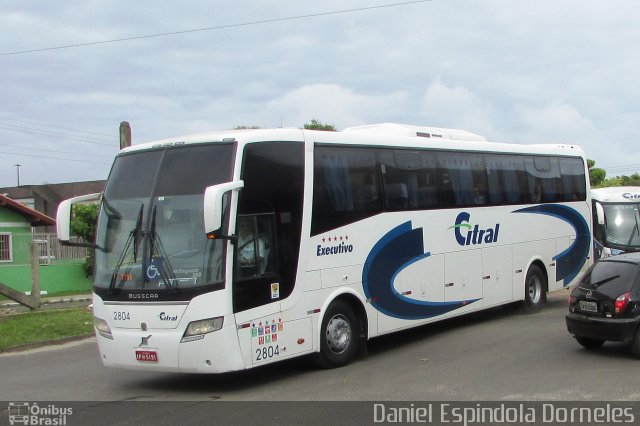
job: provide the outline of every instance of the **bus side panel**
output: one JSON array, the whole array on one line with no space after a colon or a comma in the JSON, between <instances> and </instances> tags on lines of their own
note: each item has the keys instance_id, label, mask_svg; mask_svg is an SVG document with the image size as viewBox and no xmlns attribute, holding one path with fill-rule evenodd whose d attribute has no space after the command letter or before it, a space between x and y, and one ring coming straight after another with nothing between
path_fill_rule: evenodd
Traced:
<instances>
[{"instance_id":1,"label":"bus side panel","mask_svg":"<svg viewBox=\"0 0 640 426\"><path fill-rule=\"evenodd\" d=\"M513 298L513 278L512 255L512 248L508 245L503 246L489 247L482 248L482 289L483 307L489 307L510 302Z\"/></svg>"}]
</instances>

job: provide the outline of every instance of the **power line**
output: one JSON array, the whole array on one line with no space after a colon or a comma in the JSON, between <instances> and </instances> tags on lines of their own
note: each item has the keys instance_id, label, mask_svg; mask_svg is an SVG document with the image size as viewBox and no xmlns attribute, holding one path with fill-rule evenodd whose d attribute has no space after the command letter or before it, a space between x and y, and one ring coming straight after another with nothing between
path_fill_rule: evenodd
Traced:
<instances>
[{"instance_id":1,"label":"power line","mask_svg":"<svg viewBox=\"0 0 640 426\"><path fill-rule=\"evenodd\" d=\"M46 123L28 120L12 118L13 117L0 116L0 120L14 121L22 123L48 127L64 130L71 131L77 133L84 133L99 136L106 137L110 139L117 138L117 135L96 132L84 130L75 129Z\"/></svg>"},{"instance_id":2,"label":"power line","mask_svg":"<svg viewBox=\"0 0 640 426\"><path fill-rule=\"evenodd\" d=\"M78 136L65 133L33 128L28 128L12 126L6 126L0 125L0 129L2 129L16 132L36 134L42 136L54 137L71 140L83 143L99 145L106 146L113 146L115 142L110 143L104 142L99 142L99 140L105 140L103 139L99 139L83 136ZM114 136L114 141L117 140Z\"/></svg>"},{"instance_id":3,"label":"power line","mask_svg":"<svg viewBox=\"0 0 640 426\"><path fill-rule=\"evenodd\" d=\"M115 154L114 155L110 155L91 153L82 153L63 151L47 149L38 147L34 148L16 145L8 144L4 144L0 145L4 148L6 147L17 148L17 149L41 152L50 152L60 154L65 154L78 156L101 157L109 158L113 159ZM117 147L114 143L114 148L118 148ZM17 156L21 154L16 153Z\"/></svg>"},{"instance_id":4,"label":"power line","mask_svg":"<svg viewBox=\"0 0 640 426\"><path fill-rule=\"evenodd\" d=\"M5 154L10 155L26 157L38 158L50 160L77 162L97 164L106 164L100 162L94 161L75 159L62 158L56 157L46 156L42 156L31 154L20 154L8 152L0 151L1 154Z\"/></svg>"},{"instance_id":5,"label":"power line","mask_svg":"<svg viewBox=\"0 0 640 426\"><path fill-rule=\"evenodd\" d=\"M636 164L621 165L608 167L601 167L607 170L627 169L632 168L640 168L640 164Z\"/></svg>"},{"instance_id":6,"label":"power line","mask_svg":"<svg viewBox=\"0 0 640 426\"><path fill-rule=\"evenodd\" d=\"M41 52L107 44L138 40L145 39L181 35L198 32L202 32L243 27L272 23L305 19L326 16L351 13L372 10L402 6L435 1L433 0L416 0L412 1L404 2L373 6L317 13L270 19L223 25L218 26L161 33L127 37L115 39L81 43L25 50L0 53L0 56L9 56Z\"/></svg>"}]
</instances>

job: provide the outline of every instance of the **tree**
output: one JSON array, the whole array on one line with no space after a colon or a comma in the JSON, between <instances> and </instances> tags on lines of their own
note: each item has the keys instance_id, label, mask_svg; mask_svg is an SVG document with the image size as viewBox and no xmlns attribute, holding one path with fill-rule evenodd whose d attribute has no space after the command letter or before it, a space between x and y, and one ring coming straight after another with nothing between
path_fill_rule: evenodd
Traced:
<instances>
[{"instance_id":1,"label":"tree","mask_svg":"<svg viewBox=\"0 0 640 426\"><path fill-rule=\"evenodd\" d=\"M315 119L312 119L310 123L305 123L304 125L304 129L312 130L331 131L336 131L336 129L334 125L330 124L324 124L320 121Z\"/></svg>"},{"instance_id":2,"label":"tree","mask_svg":"<svg viewBox=\"0 0 640 426\"><path fill-rule=\"evenodd\" d=\"M595 168L596 161L588 159L587 163L589 170L589 174L590 182L592 187L596 187L602 185L605 180L606 176L606 171L603 169Z\"/></svg>"},{"instance_id":3,"label":"tree","mask_svg":"<svg viewBox=\"0 0 640 426\"><path fill-rule=\"evenodd\" d=\"M95 235L98 212L98 204L77 204L73 206L73 212L70 226L72 235L78 236L82 238L87 242L91 243L95 241ZM95 249L88 249L84 267L86 276L93 276L93 269L95 253Z\"/></svg>"}]
</instances>

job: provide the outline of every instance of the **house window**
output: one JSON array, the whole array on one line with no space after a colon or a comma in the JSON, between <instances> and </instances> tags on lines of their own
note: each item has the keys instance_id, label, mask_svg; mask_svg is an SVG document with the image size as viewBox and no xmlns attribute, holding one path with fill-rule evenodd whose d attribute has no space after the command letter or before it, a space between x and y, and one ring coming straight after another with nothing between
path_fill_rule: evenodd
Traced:
<instances>
[{"instance_id":1,"label":"house window","mask_svg":"<svg viewBox=\"0 0 640 426\"><path fill-rule=\"evenodd\" d=\"M12 247L11 243L12 243L11 233L0 233L0 262L12 262Z\"/></svg>"}]
</instances>

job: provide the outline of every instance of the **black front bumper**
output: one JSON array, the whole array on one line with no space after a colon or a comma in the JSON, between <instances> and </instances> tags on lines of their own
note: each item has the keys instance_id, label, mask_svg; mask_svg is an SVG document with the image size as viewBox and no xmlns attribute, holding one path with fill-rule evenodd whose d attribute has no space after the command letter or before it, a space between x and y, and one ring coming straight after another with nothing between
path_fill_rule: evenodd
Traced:
<instances>
[{"instance_id":1,"label":"black front bumper","mask_svg":"<svg viewBox=\"0 0 640 426\"><path fill-rule=\"evenodd\" d=\"M610 318L592 317L576 313L568 313L565 318L568 332L576 336L594 339L624 342L631 342L634 336L635 331L640 323L640 318L625 318L621 319L615 318Z\"/></svg>"}]
</instances>

